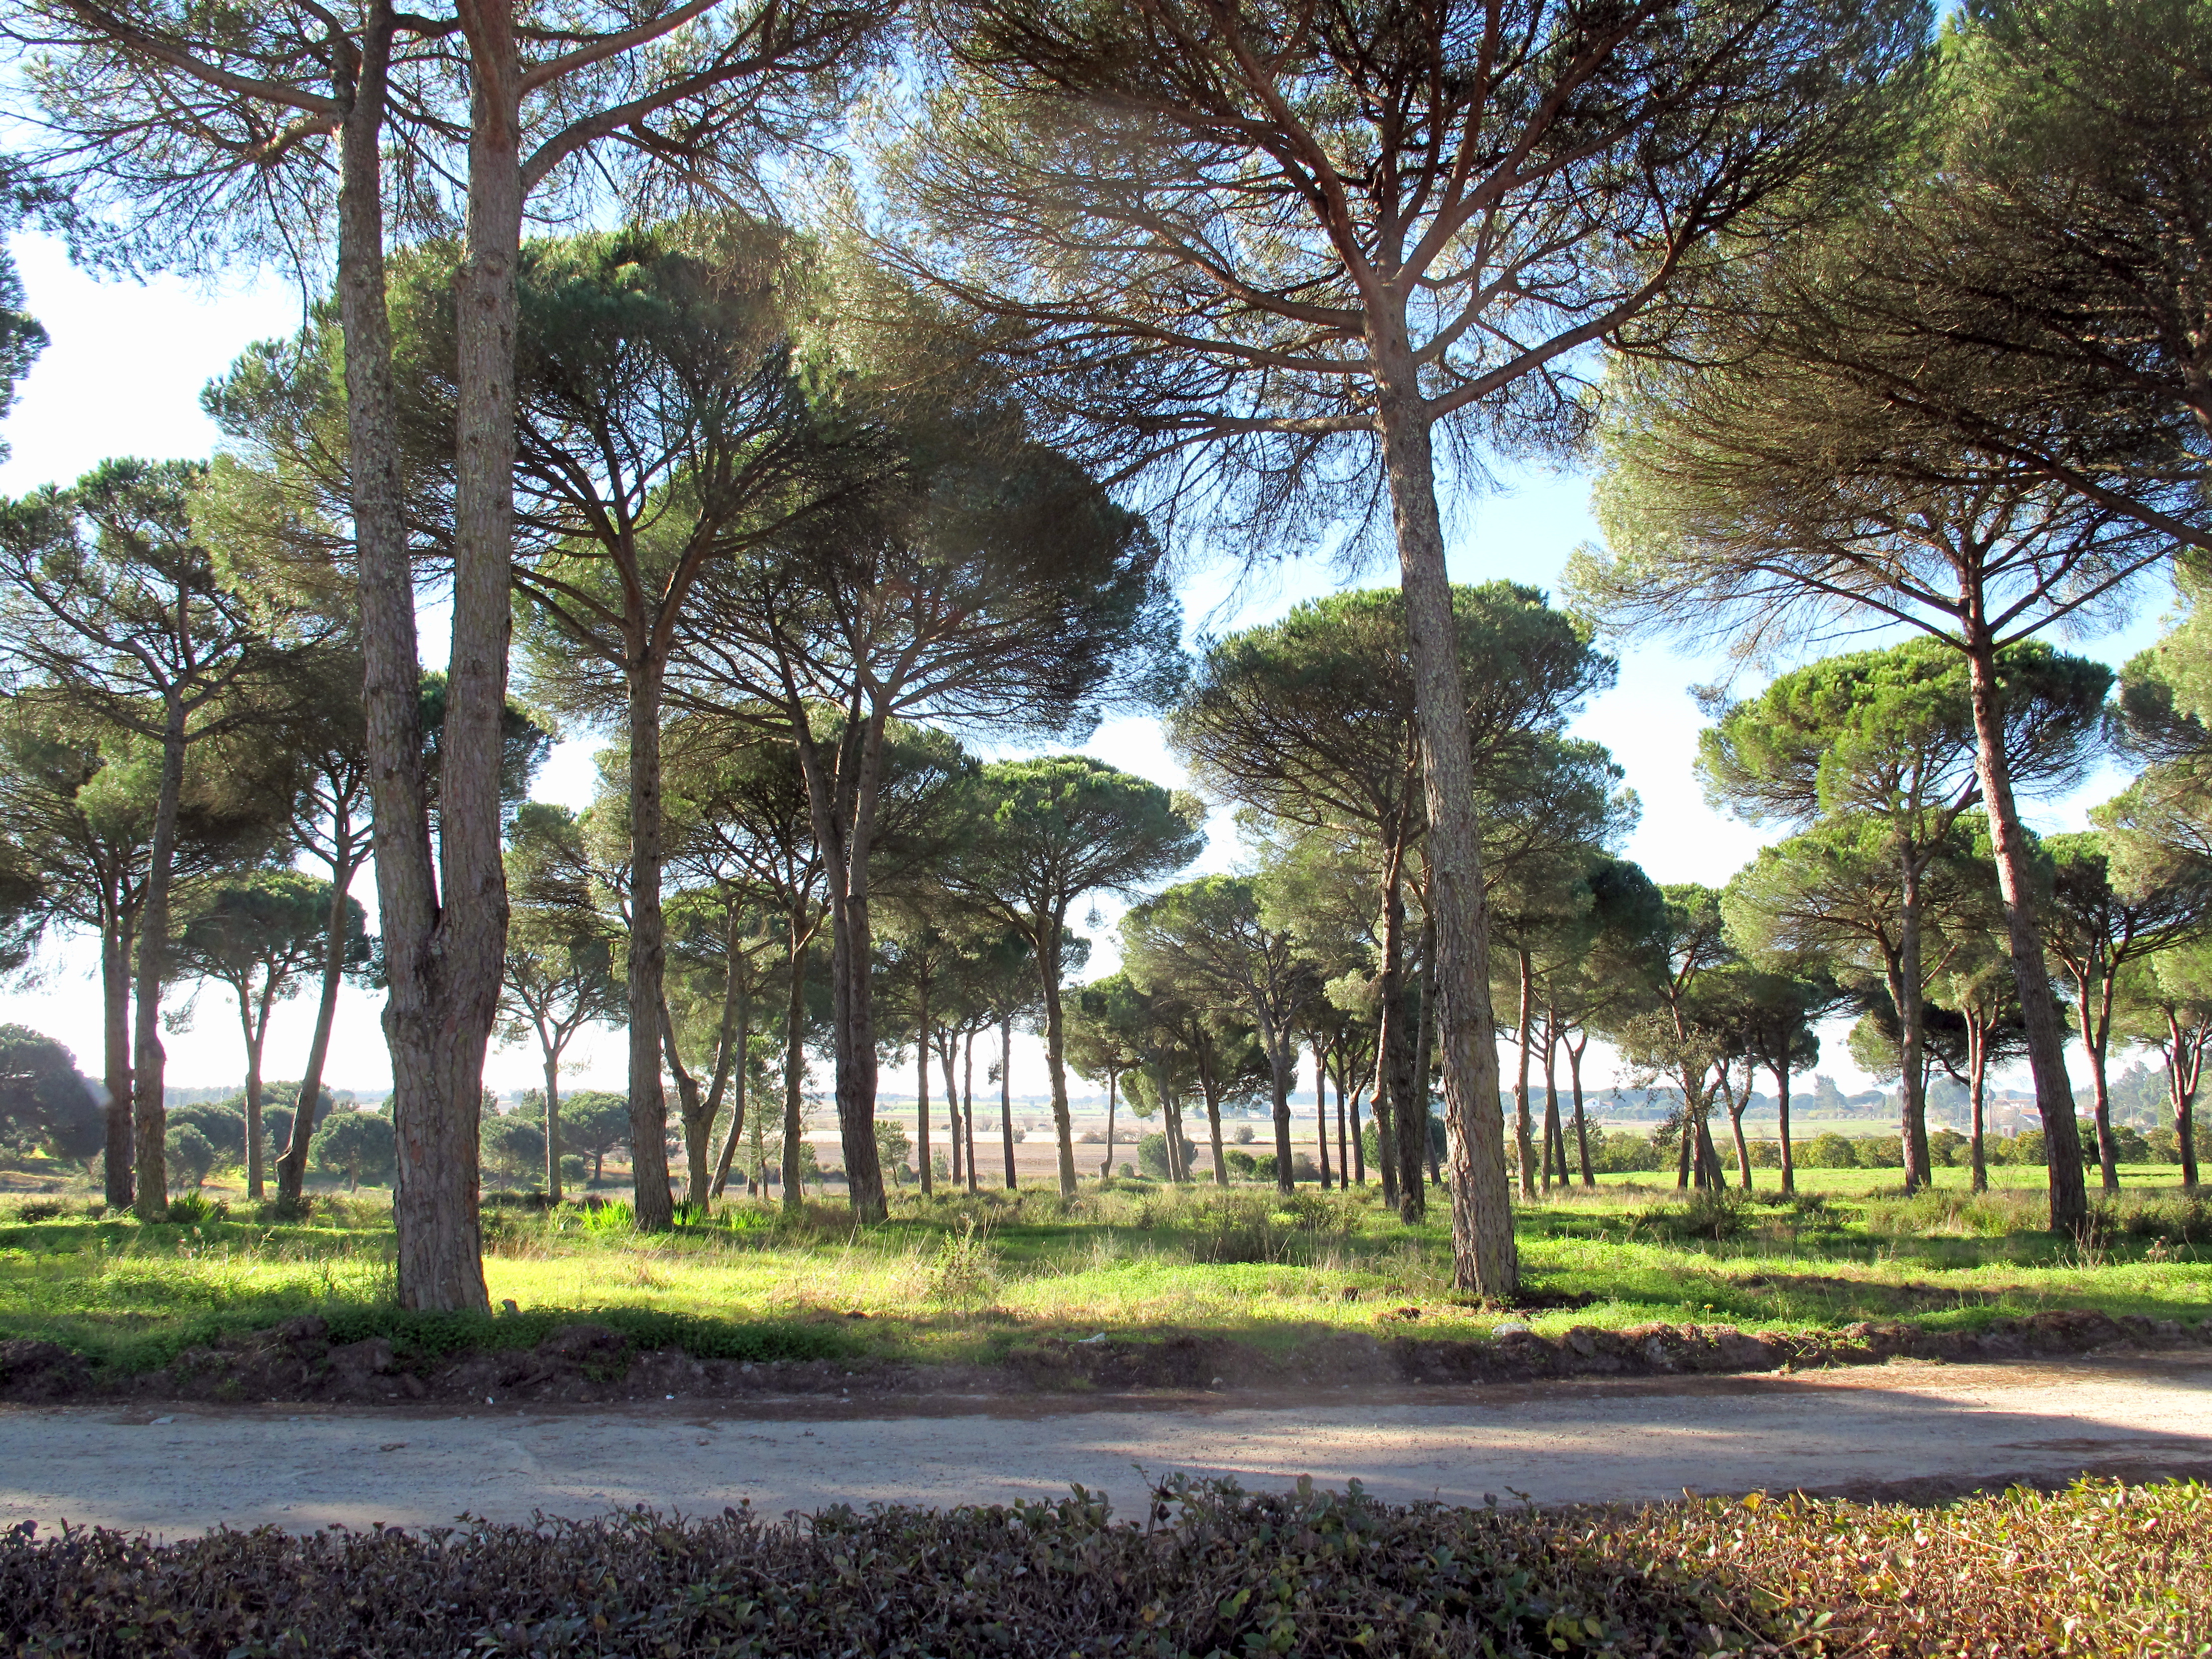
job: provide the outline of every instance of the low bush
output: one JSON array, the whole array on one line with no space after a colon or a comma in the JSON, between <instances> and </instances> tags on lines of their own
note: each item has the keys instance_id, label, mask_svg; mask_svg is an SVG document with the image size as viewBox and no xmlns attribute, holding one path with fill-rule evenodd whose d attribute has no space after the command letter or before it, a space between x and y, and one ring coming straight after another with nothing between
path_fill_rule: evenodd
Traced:
<instances>
[{"instance_id":1,"label":"low bush","mask_svg":"<svg viewBox=\"0 0 2212 1659\"><path fill-rule=\"evenodd\" d=\"M477 1521L431 1532L216 1533L173 1544L94 1529L39 1539L27 1526L0 1535L0 1622L15 1652L139 1659L330 1653L375 1656L879 1654L994 1656L1405 1653L1571 1656L1768 1653L2008 1656L2194 1654L2212 1619L2212 1504L2193 1483L2132 1488L2087 1482L2052 1498L2019 1490L1936 1510L1787 1498L1553 1511L1392 1505L1311 1489L1266 1496L1174 1480L1158 1488L1142 1525L1115 1522L1092 1494L1003 1508L833 1510L774 1522L743 1510L690 1522L646 1513L513 1527Z\"/></svg>"}]
</instances>

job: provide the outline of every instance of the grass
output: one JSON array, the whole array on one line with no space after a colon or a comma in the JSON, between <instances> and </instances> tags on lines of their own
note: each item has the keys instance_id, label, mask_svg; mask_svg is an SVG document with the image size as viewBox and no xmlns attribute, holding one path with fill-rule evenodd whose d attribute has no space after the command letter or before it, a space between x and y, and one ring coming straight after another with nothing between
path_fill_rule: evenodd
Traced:
<instances>
[{"instance_id":1,"label":"grass","mask_svg":"<svg viewBox=\"0 0 2212 1659\"><path fill-rule=\"evenodd\" d=\"M857 1231L842 1205L811 1203L799 1218L744 1203L656 1237L629 1232L620 1210L487 1208L484 1246L490 1297L517 1312L464 1321L405 1319L390 1307L393 1237L380 1195L321 1198L304 1222L210 1212L196 1222L151 1224L51 1200L0 1202L0 1337L43 1336L125 1371L160 1367L184 1347L312 1311L331 1320L341 1340L377 1334L425 1352L530 1345L562 1321L585 1315L629 1330L641 1344L750 1358L862 1355L984 1363L1040 1338L1203 1331L1278 1350L1331 1330L1462 1337L1486 1334L1503 1315L1453 1293L1443 1217L1408 1231L1372 1195L1119 1184L1066 1204L1043 1192L899 1200L889 1223ZM1516 1214L1525 1279L1542 1291L1592 1298L1587 1306L1515 1315L1548 1334L1577 1324L1731 1322L1750 1329L1820 1329L1879 1317L1957 1328L2062 1306L2195 1321L2212 1304L2212 1202L2168 1190L2124 1191L2087 1244L2045 1232L2039 1193L1842 1189L1686 1201L1670 1187L1611 1183L1594 1192L1564 1188Z\"/></svg>"}]
</instances>

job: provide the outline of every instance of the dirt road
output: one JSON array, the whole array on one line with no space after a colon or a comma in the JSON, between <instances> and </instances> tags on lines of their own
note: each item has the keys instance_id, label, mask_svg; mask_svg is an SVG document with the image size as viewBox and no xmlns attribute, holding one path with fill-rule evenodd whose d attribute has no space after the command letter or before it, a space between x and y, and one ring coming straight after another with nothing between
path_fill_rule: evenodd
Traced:
<instances>
[{"instance_id":1,"label":"dirt road","mask_svg":"<svg viewBox=\"0 0 2212 1659\"><path fill-rule=\"evenodd\" d=\"M1474 1503L1522 1493L1547 1503L1788 1488L1934 1498L1998 1476L2062 1480L2080 1473L2212 1474L2212 1359L2157 1355L2028 1365L1892 1364L1836 1372L1275 1398L1245 1395L1015 1402L937 1397L902 1417L796 1400L740 1418L666 1407L412 1417L395 1410L0 1408L0 1522L94 1522L175 1535L216 1525L444 1524L464 1512L500 1519L586 1515L639 1504L696 1513L747 1500L766 1513L881 1500L945 1504L1062 1495L1072 1480L1108 1492L1125 1516L1140 1506L1144 1471L1231 1475L1249 1486L1359 1480L1379 1496Z\"/></svg>"}]
</instances>

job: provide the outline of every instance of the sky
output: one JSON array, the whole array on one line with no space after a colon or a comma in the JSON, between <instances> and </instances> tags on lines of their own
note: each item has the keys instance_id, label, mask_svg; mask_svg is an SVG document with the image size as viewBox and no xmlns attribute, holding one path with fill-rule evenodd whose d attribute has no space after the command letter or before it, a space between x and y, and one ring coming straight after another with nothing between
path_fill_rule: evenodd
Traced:
<instances>
[{"instance_id":1,"label":"sky","mask_svg":"<svg viewBox=\"0 0 2212 1659\"><path fill-rule=\"evenodd\" d=\"M300 290L277 279L211 285L166 276L148 283L95 281L70 265L58 242L27 233L11 239L29 306L52 337L0 432L13 453L0 466L0 492L16 495L45 483L70 481L106 457L184 458L210 454L219 435L198 407L200 390L252 341L290 332L301 318ZM1658 882L1725 883L1766 837L1708 806L1692 771L1702 718L1688 688L1723 678L1729 665L1715 655L1642 645L1623 655L1617 686L1590 702L1571 729L1610 748L1642 802L1642 819L1624 849ZM1572 550L1597 538L1586 477L1570 471L1516 474L1491 492L1447 502L1450 574L1456 582L1515 579L1553 592ZM87 1067L100 1051L94 951L77 939L51 946L33 966L33 983L0 987L0 1021L27 1024L66 1043ZM1267 621L1342 584L1323 560L1291 562L1257 583L1221 568L1189 572L1182 592L1188 627L1216 634ZM243 1073L242 1048L229 994L212 987L172 995L188 1012L167 1037L169 1082L181 1087L233 1086ZM373 996L349 988L343 993L327 1074L332 1087L375 1094L389 1088L389 1073ZM1081 748L1113 764L1175 787L1187 782L1151 719L1119 719L1104 723ZM582 733L562 741L538 777L534 793L580 808L589 802L598 738ZM2123 775L2106 767L2066 798L2023 803L2029 823L2045 832L2086 826L2087 808L2118 792ZM574 1043L564 1087L621 1087L625 1058L619 1032L592 1031ZM273 1018L264 1069L273 1079L298 1075L311 1030L312 995L301 994ZM2152 593L2121 632L2068 646L2118 665L2157 636L2163 595ZM487 1085L504 1092L537 1086L540 1066L533 1048L495 1048L487 1065ZM1200 872L1236 868L1242 854L1226 811L1215 810ZM1012 1084L1018 1095L1042 1094L1047 1087L1041 1046L1018 1038ZM1844 1052L1840 1025L1824 1033L1823 1070L1851 1091L1868 1085ZM1111 926L1121 906L1102 901L1091 969L1111 970ZM425 657L442 656L442 619L432 611L423 617ZM885 1073L885 1094L912 1093L902 1073ZM1589 1073L1600 1089L1614 1080L1609 1055ZM365 877L355 890L374 915L373 883ZM1390 580L1380 570L1360 585Z\"/></svg>"}]
</instances>

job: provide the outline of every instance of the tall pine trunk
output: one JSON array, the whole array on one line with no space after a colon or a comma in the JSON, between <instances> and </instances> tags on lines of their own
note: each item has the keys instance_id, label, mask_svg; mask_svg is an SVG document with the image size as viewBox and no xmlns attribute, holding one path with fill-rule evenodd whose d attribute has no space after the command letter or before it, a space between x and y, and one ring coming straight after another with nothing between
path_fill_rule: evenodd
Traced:
<instances>
[{"instance_id":1,"label":"tall pine trunk","mask_svg":"<svg viewBox=\"0 0 2212 1659\"><path fill-rule=\"evenodd\" d=\"M166 979L171 886L186 734L182 702L172 695L166 712L156 811L139 933L133 991L136 1018L132 1101L136 1199L134 1211L143 1221L160 1221L167 1215L166 1156L165 1054L159 1031L162 984Z\"/></svg>"},{"instance_id":2,"label":"tall pine trunk","mask_svg":"<svg viewBox=\"0 0 2212 1659\"><path fill-rule=\"evenodd\" d=\"M2118 1191L2118 1149L2111 1122L2107 1069L2114 973L2109 968L2081 984L2081 1020L2085 1049L2088 1059L2093 1086L2093 1121L2096 1136L2102 1190L2111 1193Z\"/></svg>"},{"instance_id":3,"label":"tall pine trunk","mask_svg":"<svg viewBox=\"0 0 2212 1659\"><path fill-rule=\"evenodd\" d=\"M1101 1168L1102 1184L1111 1178L1116 1115L1118 1071L1109 1066L1109 1113L1104 1157Z\"/></svg>"},{"instance_id":4,"label":"tall pine trunk","mask_svg":"<svg viewBox=\"0 0 2212 1659\"><path fill-rule=\"evenodd\" d=\"M2193 1104L2202 1076L2203 1046L2201 1036L2193 1041L2185 1037L2172 1009L2166 1012L2170 1039L2169 1080L2184 1191L2194 1194L2199 1187L2199 1168L2194 1141Z\"/></svg>"},{"instance_id":5,"label":"tall pine trunk","mask_svg":"<svg viewBox=\"0 0 2212 1659\"><path fill-rule=\"evenodd\" d=\"M1570 1067L1573 1117L1577 1140L1577 1155L1581 1183L1586 1188L1593 1188L1596 1185L1589 1152L1584 1099L1580 1068L1583 1050L1589 1039L1585 1033L1581 1044L1566 1043Z\"/></svg>"},{"instance_id":6,"label":"tall pine trunk","mask_svg":"<svg viewBox=\"0 0 2212 1659\"><path fill-rule=\"evenodd\" d=\"M789 920L789 961L783 1073L784 1092L781 1177L784 1209L795 1216L803 1207L803 1194L800 1191L803 1088L805 1068L804 1036L807 929L803 905L795 905Z\"/></svg>"},{"instance_id":7,"label":"tall pine trunk","mask_svg":"<svg viewBox=\"0 0 2212 1659\"><path fill-rule=\"evenodd\" d=\"M1380 1018L1374 1113L1377 1127L1381 1184L1386 1206L1396 1208L1405 1224L1418 1223L1425 1215L1425 1197L1417 1181L1408 1194L1401 1185L1401 1159L1398 1148L1398 1126L1410 1122L1414 1067L1411 1012L1405 977L1404 847L1395 846L1385 865L1379 957Z\"/></svg>"},{"instance_id":8,"label":"tall pine trunk","mask_svg":"<svg viewBox=\"0 0 2212 1659\"><path fill-rule=\"evenodd\" d=\"M967 1188L971 1194L980 1191L980 1173L976 1164L973 1084L975 1030L971 1028L966 1034L963 1046L963 1078L962 1089L963 1133L967 1162Z\"/></svg>"},{"instance_id":9,"label":"tall pine trunk","mask_svg":"<svg viewBox=\"0 0 2212 1659\"><path fill-rule=\"evenodd\" d=\"M1785 1194L1793 1194L1795 1190L1793 1148L1790 1127L1790 1069L1785 1059L1771 1067L1778 1086L1778 1126L1781 1190Z\"/></svg>"},{"instance_id":10,"label":"tall pine trunk","mask_svg":"<svg viewBox=\"0 0 2212 1659\"><path fill-rule=\"evenodd\" d=\"M2063 1038L2035 909L2033 855L2017 811L2007 757L1994 647L1985 626L1978 617L1970 622L1965 641L1977 743L1977 769L1990 827L1998 883L2048 1164L2050 1224L2052 1230L2079 1234L2087 1223L2088 1209L2076 1117L2063 1054Z\"/></svg>"},{"instance_id":11,"label":"tall pine trunk","mask_svg":"<svg viewBox=\"0 0 2212 1659\"><path fill-rule=\"evenodd\" d=\"M1013 1133L1011 1119L1011 1053L1012 1013L1010 1009L1001 1015L1000 1108L1005 1188L1009 1191L1016 1190L1018 1187Z\"/></svg>"},{"instance_id":12,"label":"tall pine trunk","mask_svg":"<svg viewBox=\"0 0 2212 1659\"><path fill-rule=\"evenodd\" d=\"M665 1146L667 1109L662 1079L664 1044L670 1061L676 1060L673 1030L665 1030L665 927L662 900L664 821L660 758L661 666L647 644L641 652L637 642L645 634L641 617L629 620L630 663L626 684L630 887L630 912L627 943L628 1080L632 1153L634 1226L640 1231L664 1231L672 1224L673 1208ZM690 1175L686 1197L702 1201L708 1187L703 1147L694 1134L686 1109L685 1138Z\"/></svg>"},{"instance_id":13,"label":"tall pine trunk","mask_svg":"<svg viewBox=\"0 0 2212 1659\"><path fill-rule=\"evenodd\" d=\"M1474 777L1465 698L1457 661L1456 628L1436 495L1430 424L1401 313L1378 319L1370 313L1370 342L1377 388L1376 411L1400 557L1428 815L1428 919L1434 931L1436 1027L1442 1051L1449 1153L1455 1286L1487 1297L1510 1297L1518 1289L1518 1267L1504 1152L1490 983L1486 907L1474 808Z\"/></svg>"},{"instance_id":14,"label":"tall pine trunk","mask_svg":"<svg viewBox=\"0 0 2212 1659\"><path fill-rule=\"evenodd\" d=\"M1908 1194L1931 1184L1932 1167L1926 1130L1923 981L1921 969L1923 933L1922 882L1923 860L1908 854L1901 868L1901 909L1897 984L1892 990L1899 1021L1901 1144Z\"/></svg>"},{"instance_id":15,"label":"tall pine trunk","mask_svg":"<svg viewBox=\"0 0 2212 1659\"><path fill-rule=\"evenodd\" d=\"M1970 1111L1970 1157L1972 1190L1976 1194L1987 1192L1984 1106L1988 1027L1972 1014L1968 1015Z\"/></svg>"},{"instance_id":16,"label":"tall pine trunk","mask_svg":"<svg viewBox=\"0 0 2212 1659\"><path fill-rule=\"evenodd\" d=\"M1065 1030L1061 994L1061 941L1065 930L1064 918L1054 915L1034 941L1044 1003L1046 1048L1060 1196L1073 1199L1078 1190L1064 1057Z\"/></svg>"},{"instance_id":17,"label":"tall pine trunk","mask_svg":"<svg viewBox=\"0 0 2212 1659\"><path fill-rule=\"evenodd\" d=\"M273 981L264 980L257 1021L252 997L242 984L239 992L240 1019L247 1060L245 1085L246 1149L248 1199L258 1201L264 1196L264 1153L262 1133L263 1106L263 1057L274 988Z\"/></svg>"},{"instance_id":18,"label":"tall pine trunk","mask_svg":"<svg viewBox=\"0 0 2212 1659\"><path fill-rule=\"evenodd\" d=\"M1328 1074L1325 1048L1317 1039L1313 1050L1316 1070L1316 1090L1315 1099L1317 1141L1317 1162L1320 1171L1320 1182L1323 1192L1330 1189L1332 1183L1332 1166L1328 1145Z\"/></svg>"},{"instance_id":19,"label":"tall pine trunk","mask_svg":"<svg viewBox=\"0 0 2212 1659\"><path fill-rule=\"evenodd\" d=\"M104 1080L107 1091L103 1152L103 1195L109 1208L120 1209L131 1206L135 1191L133 1147L133 1096L131 1062L131 968L133 939L118 903L116 915L106 920L102 927L101 955L104 1041Z\"/></svg>"},{"instance_id":20,"label":"tall pine trunk","mask_svg":"<svg viewBox=\"0 0 2212 1659\"><path fill-rule=\"evenodd\" d=\"M559 1077L560 1047L546 1039L546 1035L541 1028L541 1049L543 1059L544 1109L544 1120L546 1190L550 1204L557 1205L562 1201Z\"/></svg>"}]
</instances>

